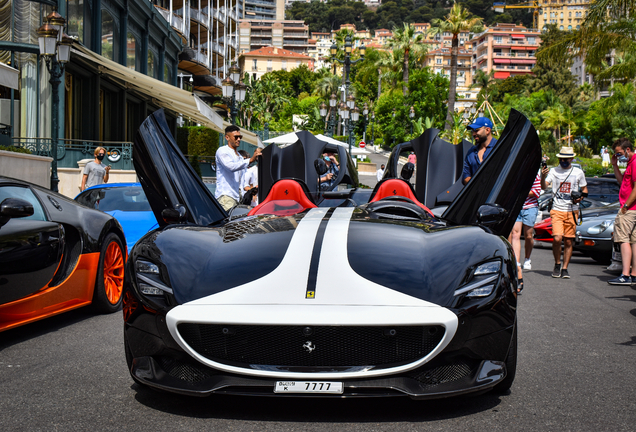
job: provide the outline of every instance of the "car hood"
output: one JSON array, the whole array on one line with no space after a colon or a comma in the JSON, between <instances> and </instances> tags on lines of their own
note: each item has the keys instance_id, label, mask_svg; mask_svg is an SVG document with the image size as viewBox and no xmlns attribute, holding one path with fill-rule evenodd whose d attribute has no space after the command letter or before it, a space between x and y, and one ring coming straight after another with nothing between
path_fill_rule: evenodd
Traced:
<instances>
[{"instance_id":1,"label":"car hood","mask_svg":"<svg viewBox=\"0 0 636 432\"><path fill-rule=\"evenodd\" d=\"M136 260L142 252L145 259L156 260L159 256L178 304L210 305L237 304L249 305L278 304L385 306L422 306L426 304L448 307L453 304L455 289L464 281L471 266L494 259L508 260L508 249L504 240L477 227L449 227L432 219L428 222L389 222L369 218L367 212L358 208L316 208L292 217L259 216L229 222L222 228L175 226L151 233L141 240L133 252ZM461 259L456 252L461 249Z\"/></svg>"}]
</instances>

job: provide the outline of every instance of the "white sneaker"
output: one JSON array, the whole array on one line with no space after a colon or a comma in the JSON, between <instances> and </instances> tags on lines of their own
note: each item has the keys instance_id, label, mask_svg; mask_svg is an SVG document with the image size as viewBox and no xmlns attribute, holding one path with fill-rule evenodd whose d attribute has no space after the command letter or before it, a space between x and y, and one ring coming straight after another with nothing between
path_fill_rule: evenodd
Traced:
<instances>
[{"instance_id":1,"label":"white sneaker","mask_svg":"<svg viewBox=\"0 0 636 432\"><path fill-rule=\"evenodd\" d=\"M526 259L523 265L523 270L531 270L531 261L530 259Z\"/></svg>"}]
</instances>

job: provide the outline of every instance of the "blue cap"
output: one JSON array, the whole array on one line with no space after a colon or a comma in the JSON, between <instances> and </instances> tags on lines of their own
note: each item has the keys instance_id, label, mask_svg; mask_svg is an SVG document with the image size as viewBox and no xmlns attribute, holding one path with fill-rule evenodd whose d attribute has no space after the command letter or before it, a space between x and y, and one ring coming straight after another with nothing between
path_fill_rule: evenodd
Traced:
<instances>
[{"instance_id":1,"label":"blue cap","mask_svg":"<svg viewBox=\"0 0 636 432\"><path fill-rule=\"evenodd\" d=\"M487 127L492 129L493 128L493 124L491 120L486 117L477 117L472 124L468 125L466 129L478 129L482 127Z\"/></svg>"}]
</instances>

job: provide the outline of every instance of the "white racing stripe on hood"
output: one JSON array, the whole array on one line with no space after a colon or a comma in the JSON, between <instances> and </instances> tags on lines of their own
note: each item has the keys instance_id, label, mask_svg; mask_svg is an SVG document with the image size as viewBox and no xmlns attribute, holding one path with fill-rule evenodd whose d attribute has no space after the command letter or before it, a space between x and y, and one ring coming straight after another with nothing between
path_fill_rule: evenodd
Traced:
<instances>
[{"instance_id":1,"label":"white racing stripe on hood","mask_svg":"<svg viewBox=\"0 0 636 432\"><path fill-rule=\"evenodd\" d=\"M325 208L314 208L300 222L293 235L284 258L278 267L268 275L240 286L187 303L184 305L293 305L304 305L399 306L417 306L440 307L432 303L401 293L368 280L357 274L349 265L347 247L349 225L354 208L342 208L336 209L327 224L323 241L316 284L315 298L306 299L307 285L312 254L320 224L329 209Z\"/></svg>"}]
</instances>

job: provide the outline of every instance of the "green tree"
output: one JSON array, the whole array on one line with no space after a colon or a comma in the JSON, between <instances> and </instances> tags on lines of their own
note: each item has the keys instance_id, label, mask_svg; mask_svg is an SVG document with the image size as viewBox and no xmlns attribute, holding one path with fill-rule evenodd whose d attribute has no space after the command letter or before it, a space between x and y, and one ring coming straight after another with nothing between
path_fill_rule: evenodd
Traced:
<instances>
[{"instance_id":1,"label":"green tree","mask_svg":"<svg viewBox=\"0 0 636 432\"><path fill-rule=\"evenodd\" d=\"M429 32L432 35L448 33L452 34L451 53L451 67L450 74L449 95L445 129L450 129L453 124L453 117L456 92L457 70L457 60L459 48L459 33L468 31L473 32L478 32L482 31L482 18L472 17L470 13L459 4L455 2L445 19L436 19L432 20Z\"/></svg>"},{"instance_id":2,"label":"green tree","mask_svg":"<svg viewBox=\"0 0 636 432\"><path fill-rule=\"evenodd\" d=\"M409 23L404 23L402 28L393 28L393 35L388 44L389 49L400 52L403 57L402 64L402 77L403 95L407 96L409 76L409 71L410 55L413 48L419 46L418 54L421 55L423 43L423 34L415 34L415 27Z\"/></svg>"},{"instance_id":3,"label":"green tree","mask_svg":"<svg viewBox=\"0 0 636 432\"><path fill-rule=\"evenodd\" d=\"M626 80L633 80L636 76L636 22L633 18L636 14L636 0L597 0L590 4L588 14L580 29L572 32L564 33L544 46L538 53L538 60L558 62L565 58L570 59L584 53L587 70L595 74L598 83L608 79ZM606 62L607 56L612 52L616 53L617 62L611 66Z\"/></svg>"}]
</instances>

